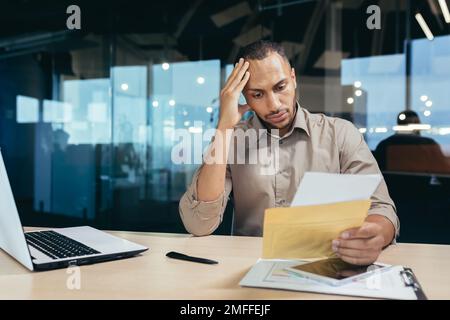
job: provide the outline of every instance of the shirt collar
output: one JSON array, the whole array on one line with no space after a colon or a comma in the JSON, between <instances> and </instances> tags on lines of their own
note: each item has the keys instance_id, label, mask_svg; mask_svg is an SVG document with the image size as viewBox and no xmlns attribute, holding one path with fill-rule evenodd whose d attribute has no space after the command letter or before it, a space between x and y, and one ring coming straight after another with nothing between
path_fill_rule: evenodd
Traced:
<instances>
[{"instance_id":1,"label":"shirt collar","mask_svg":"<svg viewBox=\"0 0 450 320\"><path fill-rule=\"evenodd\" d=\"M300 106L299 102L297 100L296 104L297 106L297 110L295 118L293 127L301 129L306 132L308 136L310 136L310 132L306 122L307 112L308 114L307 110L306 110Z\"/></svg>"}]
</instances>

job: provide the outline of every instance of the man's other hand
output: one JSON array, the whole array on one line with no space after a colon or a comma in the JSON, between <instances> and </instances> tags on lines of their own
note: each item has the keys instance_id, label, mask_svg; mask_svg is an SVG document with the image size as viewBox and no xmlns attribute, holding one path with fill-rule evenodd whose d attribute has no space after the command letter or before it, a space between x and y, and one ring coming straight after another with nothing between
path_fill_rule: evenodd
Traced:
<instances>
[{"instance_id":1,"label":"man's other hand","mask_svg":"<svg viewBox=\"0 0 450 320\"><path fill-rule=\"evenodd\" d=\"M344 261L356 265L368 265L376 261L386 243L383 233L383 228L380 224L373 222L366 222L361 227L349 229L342 232L339 238L332 241L332 250Z\"/></svg>"}]
</instances>

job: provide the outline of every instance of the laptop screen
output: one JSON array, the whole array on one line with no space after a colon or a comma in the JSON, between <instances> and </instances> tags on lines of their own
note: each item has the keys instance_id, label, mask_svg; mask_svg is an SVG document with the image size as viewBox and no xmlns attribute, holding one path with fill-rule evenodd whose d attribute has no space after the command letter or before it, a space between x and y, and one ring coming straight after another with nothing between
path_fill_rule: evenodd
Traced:
<instances>
[{"instance_id":1,"label":"laptop screen","mask_svg":"<svg viewBox=\"0 0 450 320\"><path fill-rule=\"evenodd\" d=\"M33 270L33 266L29 250L24 235L23 229L10 185L5 165L3 159L2 154L0 149L0 248L2 249L12 256L30 270Z\"/></svg>"}]
</instances>

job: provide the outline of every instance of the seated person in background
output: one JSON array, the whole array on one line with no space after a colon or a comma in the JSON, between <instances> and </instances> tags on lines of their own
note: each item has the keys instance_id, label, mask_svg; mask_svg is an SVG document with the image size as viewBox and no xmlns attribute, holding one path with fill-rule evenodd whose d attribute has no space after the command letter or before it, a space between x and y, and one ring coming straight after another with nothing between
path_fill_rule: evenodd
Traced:
<instances>
[{"instance_id":1,"label":"seated person in background","mask_svg":"<svg viewBox=\"0 0 450 320\"><path fill-rule=\"evenodd\" d=\"M446 173L450 172L449 160L444 155L438 143L433 139L421 136L420 130L411 128L411 130L397 131L395 134L380 142L374 152L376 158L379 166L382 171L401 171L431 173ZM421 123L417 113L410 110L406 110L399 113L397 117L397 125L407 127L407 126Z\"/></svg>"},{"instance_id":2,"label":"seated person in background","mask_svg":"<svg viewBox=\"0 0 450 320\"><path fill-rule=\"evenodd\" d=\"M380 174L377 164L362 136L352 123L342 119L329 117L321 114L311 114L297 102L295 70L291 66L281 45L271 42L259 41L242 49L239 60L221 92L219 121L212 145L214 150L224 150L227 156L230 145L229 140L215 137L225 136L225 131L241 128L245 130L257 130L261 135L259 139L269 139L269 134L279 140L279 170L269 175L262 175L257 164L239 164L227 163L226 156L224 162L213 164L204 163L196 173L188 189L181 199L179 206L181 218L187 230L194 235L201 236L212 234L220 224L230 193L233 192L234 202L234 235L262 236L264 212L267 208L289 206L305 172L310 171L357 174ZM329 244L344 261L355 264L370 264L377 259L383 248L391 244L399 230L399 224L394 204L389 196L386 184L382 181L372 197L372 204L365 222L361 227L343 231L339 238ZM250 109L255 113L247 120L240 122L243 114ZM239 106L238 101L242 91L248 105ZM257 146L251 146L253 152Z\"/></svg>"}]
</instances>

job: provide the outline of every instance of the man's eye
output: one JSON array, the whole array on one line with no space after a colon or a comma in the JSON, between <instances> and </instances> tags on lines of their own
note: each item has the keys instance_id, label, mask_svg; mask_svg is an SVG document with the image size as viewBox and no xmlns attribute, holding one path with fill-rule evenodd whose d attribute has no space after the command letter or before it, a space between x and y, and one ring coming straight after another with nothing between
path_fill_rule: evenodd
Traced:
<instances>
[{"instance_id":1,"label":"man's eye","mask_svg":"<svg viewBox=\"0 0 450 320\"><path fill-rule=\"evenodd\" d=\"M281 90L282 90L287 86L285 84L278 86L278 88L276 89Z\"/></svg>"},{"instance_id":2,"label":"man's eye","mask_svg":"<svg viewBox=\"0 0 450 320\"><path fill-rule=\"evenodd\" d=\"M262 94L261 93L257 93L252 96L257 99L262 97Z\"/></svg>"}]
</instances>

